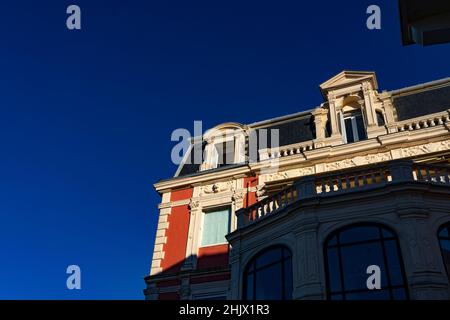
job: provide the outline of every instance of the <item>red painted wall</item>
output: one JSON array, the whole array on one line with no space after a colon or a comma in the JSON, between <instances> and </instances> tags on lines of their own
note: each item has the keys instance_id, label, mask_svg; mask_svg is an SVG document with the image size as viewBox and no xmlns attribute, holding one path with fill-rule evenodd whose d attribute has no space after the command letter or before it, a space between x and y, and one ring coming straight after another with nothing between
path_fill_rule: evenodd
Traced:
<instances>
[{"instance_id":1,"label":"red painted wall","mask_svg":"<svg viewBox=\"0 0 450 320\"><path fill-rule=\"evenodd\" d=\"M248 192L244 198L244 207L246 207L253 204L257 202L257 199L256 192ZM245 177L244 180L244 188L248 188L256 187L258 184L258 177L256 176L254 177Z\"/></svg>"},{"instance_id":2,"label":"red painted wall","mask_svg":"<svg viewBox=\"0 0 450 320\"><path fill-rule=\"evenodd\" d=\"M218 245L199 248L198 251L197 268L202 269L221 266L226 266L228 263L229 244L221 244L223 245Z\"/></svg>"},{"instance_id":3,"label":"red painted wall","mask_svg":"<svg viewBox=\"0 0 450 320\"><path fill-rule=\"evenodd\" d=\"M183 205L181 206L172 207L171 212L168 217L169 227L166 231L167 243L162 247L165 253L164 258L161 263L162 272L174 272L179 271L185 259L186 249L188 234L190 214L188 205ZM188 199L192 197L193 189L184 189L182 190L172 191L170 201L176 201Z\"/></svg>"}]
</instances>

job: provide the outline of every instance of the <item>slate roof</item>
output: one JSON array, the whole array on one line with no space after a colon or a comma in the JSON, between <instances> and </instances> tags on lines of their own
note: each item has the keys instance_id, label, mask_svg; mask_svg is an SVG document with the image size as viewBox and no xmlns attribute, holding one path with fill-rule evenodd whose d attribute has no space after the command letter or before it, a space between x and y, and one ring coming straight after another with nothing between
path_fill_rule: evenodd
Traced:
<instances>
[{"instance_id":1,"label":"slate roof","mask_svg":"<svg viewBox=\"0 0 450 320\"><path fill-rule=\"evenodd\" d=\"M419 92L415 91L408 94L393 95L393 102L397 115L397 120L400 121L435 113L450 109L450 82L445 86L431 89Z\"/></svg>"}]
</instances>

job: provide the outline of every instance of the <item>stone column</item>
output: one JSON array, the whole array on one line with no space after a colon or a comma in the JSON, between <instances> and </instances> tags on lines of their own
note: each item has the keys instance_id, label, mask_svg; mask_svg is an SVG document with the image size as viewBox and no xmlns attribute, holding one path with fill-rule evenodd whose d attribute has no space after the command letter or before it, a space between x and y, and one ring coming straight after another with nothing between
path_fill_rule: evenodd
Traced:
<instances>
[{"instance_id":1,"label":"stone column","mask_svg":"<svg viewBox=\"0 0 450 320\"><path fill-rule=\"evenodd\" d=\"M184 270L191 270L196 268L197 261L198 233L196 230L199 230L198 226L200 222L201 218L202 209L198 200L191 200L189 205L190 209L190 214L189 225L188 238L186 248L186 253L185 257L186 257L185 261L181 269Z\"/></svg>"},{"instance_id":2,"label":"stone column","mask_svg":"<svg viewBox=\"0 0 450 320\"><path fill-rule=\"evenodd\" d=\"M336 101L336 97L333 93L329 93L328 95L329 109L329 115L331 130L331 137L327 139L332 146L337 145L343 144L342 137L342 135L339 129L339 121L337 111Z\"/></svg>"},{"instance_id":3,"label":"stone column","mask_svg":"<svg viewBox=\"0 0 450 320\"><path fill-rule=\"evenodd\" d=\"M317 218L314 213L302 212L303 218L296 228L295 232L296 240L296 253L294 256L296 261L293 263L295 276L294 288L294 299L309 300L320 300L325 299L325 285L322 276L322 271L320 265L321 258L320 260L321 247L318 238L318 225Z\"/></svg>"},{"instance_id":4,"label":"stone column","mask_svg":"<svg viewBox=\"0 0 450 320\"><path fill-rule=\"evenodd\" d=\"M448 280L445 270L443 268L442 258L436 234L430 232L431 228L429 222L429 212L426 206L418 196L412 194L407 196L401 197L397 205L397 214L401 221L401 230L399 236L405 267L410 296L411 299L430 300L450 299Z\"/></svg>"}]
</instances>

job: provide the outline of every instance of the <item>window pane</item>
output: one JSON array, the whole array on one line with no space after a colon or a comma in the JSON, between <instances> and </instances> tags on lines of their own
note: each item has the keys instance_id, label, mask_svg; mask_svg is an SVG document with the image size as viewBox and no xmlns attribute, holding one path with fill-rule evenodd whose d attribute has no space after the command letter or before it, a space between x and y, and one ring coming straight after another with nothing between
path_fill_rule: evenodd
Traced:
<instances>
[{"instance_id":1,"label":"window pane","mask_svg":"<svg viewBox=\"0 0 450 320\"><path fill-rule=\"evenodd\" d=\"M229 208L224 210L208 212L204 214L204 219L202 237L202 246L217 244L226 243L225 235L229 233Z\"/></svg>"},{"instance_id":2,"label":"window pane","mask_svg":"<svg viewBox=\"0 0 450 320\"><path fill-rule=\"evenodd\" d=\"M282 290L281 267L282 265L279 263L267 268L257 271L256 278L256 300L282 300Z\"/></svg>"},{"instance_id":3,"label":"window pane","mask_svg":"<svg viewBox=\"0 0 450 320\"><path fill-rule=\"evenodd\" d=\"M366 137L366 132L363 120L362 115L358 115L354 117L356 118L355 119L357 127L358 137L360 141L363 140L364 140L368 137Z\"/></svg>"},{"instance_id":4,"label":"window pane","mask_svg":"<svg viewBox=\"0 0 450 320\"><path fill-rule=\"evenodd\" d=\"M449 237L449 235L448 228L446 227L444 228L440 231L439 236L444 237Z\"/></svg>"},{"instance_id":5,"label":"window pane","mask_svg":"<svg viewBox=\"0 0 450 320\"><path fill-rule=\"evenodd\" d=\"M379 239L380 237L379 228L376 226L370 226L368 227L356 227L342 231L340 234L340 243L343 244L362 241Z\"/></svg>"},{"instance_id":6,"label":"window pane","mask_svg":"<svg viewBox=\"0 0 450 320\"><path fill-rule=\"evenodd\" d=\"M332 292L341 291L340 270L338 253L338 249L336 248L330 248L332 249L328 249L328 253L327 257L328 257L329 279L330 283L329 283L331 291Z\"/></svg>"},{"instance_id":7,"label":"window pane","mask_svg":"<svg viewBox=\"0 0 450 320\"><path fill-rule=\"evenodd\" d=\"M291 300L292 298L293 283L292 274L292 262L290 258L283 261L284 268L284 283L285 287L284 298L286 300Z\"/></svg>"},{"instance_id":8,"label":"window pane","mask_svg":"<svg viewBox=\"0 0 450 320\"><path fill-rule=\"evenodd\" d=\"M337 236L335 236L331 238L328 242L328 246L332 246L337 244Z\"/></svg>"},{"instance_id":9,"label":"window pane","mask_svg":"<svg viewBox=\"0 0 450 320\"><path fill-rule=\"evenodd\" d=\"M402 272L400 263L399 258L399 253L397 248L397 244L395 240L388 240L390 241L385 241L385 246L387 259L389 268L389 272L391 280L391 285L395 286L398 285L402 285L404 281L403 280Z\"/></svg>"},{"instance_id":10,"label":"window pane","mask_svg":"<svg viewBox=\"0 0 450 320\"><path fill-rule=\"evenodd\" d=\"M290 251L283 247L279 246L270 249L256 256L248 264L244 274L245 294L244 298L251 300L253 299L260 300L266 299L271 300L292 299L293 282L292 281L292 260ZM252 273L248 272L252 269Z\"/></svg>"},{"instance_id":11,"label":"window pane","mask_svg":"<svg viewBox=\"0 0 450 320\"><path fill-rule=\"evenodd\" d=\"M246 295L245 299L248 300L253 300L254 298L253 285L254 287L254 277L255 276L251 275L247 277L246 288Z\"/></svg>"},{"instance_id":12,"label":"window pane","mask_svg":"<svg viewBox=\"0 0 450 320\"><path fill-rule=\"evenodd\" d=\"M444 262L447 272L449 272L450 270L450 241L448 240L440 240L441 247L442 253L443 258Z\"/></svg>"},{"instance_id":13,"label":"window pane","mask_svg":"<svg viewBox=\"0 0 450 320\"><path fill-rule=\"evenodd\" d=\"M386 274L384 268L382 248L379 242L356 245L341 248L342 256L342 261L344 277L344 284L345 290L367 289L367 285L366 283L369 276L366 272L368 266L373 265L379 266L381 270L381 275L382 287L386 285Z\"/></svg>"},{"instance_id":14,"label":"window pane","mask_svg":"<svg viewBox=\"0 0 450 320\"><path fill-rule=\"evenodd\" d=\"M351 143L355 141L353 133L353 130L351 118L348 118L344 120L345 124L346 135L347 139L347 143Z\"/></svg>"},{"instance_id":15,"label":"window pane","mask_svg":"<svg viewBox=\"0 0 450 320\"><path fill-rule=\"evenodd\" d=\"M281 253L281 248L275 248L277 249L272 249L264 253L264 254L257 258L256 263L256 269L261 268L275 262L280 262L282 258Z\"/></svg>"},{"instance_id":16,"label":"window pane","mask_svg":"<svg viewBox=\"0 0 450 320\"><path fill-rule=\"evenodd\" d=\"M335 247L327 247L330 243L326 243L326 253L328 258L326 268L329 292L327 293L332 300L338 298L335 294L343 294L344 299L355 300L389 299L393 298L404 299L408 296L405 285L405 278L403 273L397 239L396 235L389 231L376 225L370 226L362 226L345 229L334 236L339 240ZM381 285L381 289L375 289L371 290L367 288L367 281L373 273L367 273L367 268L372 265L380 267ZM339 280L343 280L343 287L339 292L340 285ZM397 290L394 295L390 296L390 290ZM339 253L342 266L338 264ZM338 272L340 267L342 268L341 273ZM450 251L450 240L449 242L449 253Z\"/></svg>"},{"instance_id":17,"label":"window pane","mask_svg":"<svg viewBox=\"0 0 450 320\"><path fill-rule=\"evenodd\" d=\"M384 117L382 113L378 111L377 110L376 114L378 126L384 126L385 124Z\"/></svg>"},{"instance_id":18,"label":"window pane","mask_svg":"<svg viewBox=\"0 0 450 320\"><path fill-rule=\"evenodd\" d=\"M393 233L386 229L382 229L382 232L383 238L395 238L395 235Z\"/></svg>"},{"instance_id":19,"label":"window pane","mask_svg":"<svg viewBox=\"0 0 450 320\"><path fill-rule=\"evenodd\" d=\"M369 291L365 291L356 293L349 293L345 294L346 300L390 300L390 295L388 290L367 290Z\"/></svg>"},{"instance_id":20,"label":"window pane","mask_svg":"<svg viewBox=\"0 0 450 320\"><path fill-rule=\"evenodd\" d=\"M406 300L407 298L406 293L403 287L399 289L394 289L393 292L393 296L394 300Z\"/></svg>"}]
</instances>

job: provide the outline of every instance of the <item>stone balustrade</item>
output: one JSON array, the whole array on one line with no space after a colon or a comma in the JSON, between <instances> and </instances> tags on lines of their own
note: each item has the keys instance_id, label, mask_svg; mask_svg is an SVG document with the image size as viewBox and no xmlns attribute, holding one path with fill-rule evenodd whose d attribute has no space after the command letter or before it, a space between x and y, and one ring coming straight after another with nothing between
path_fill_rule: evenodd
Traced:
<instances>
[{"instance_id":1,"label":"stone balustrade","mask_svg":"<svg viewBox=\"0 0 450 320\"><path fill-rule=\"evenodd\" d=\"M380 164L366 168L358 169L353 168L334 172L302 177L289 187L248 207L240 209L236 213L238 220L238 229L246 226L278 212L289 205L295 202L318 197L325 197L344 193L357 192L401 182L422 183L430 183L450 186L450 167L439 165L415 163L409 160L399 160Z\"/></svg>"}]
</instances>

